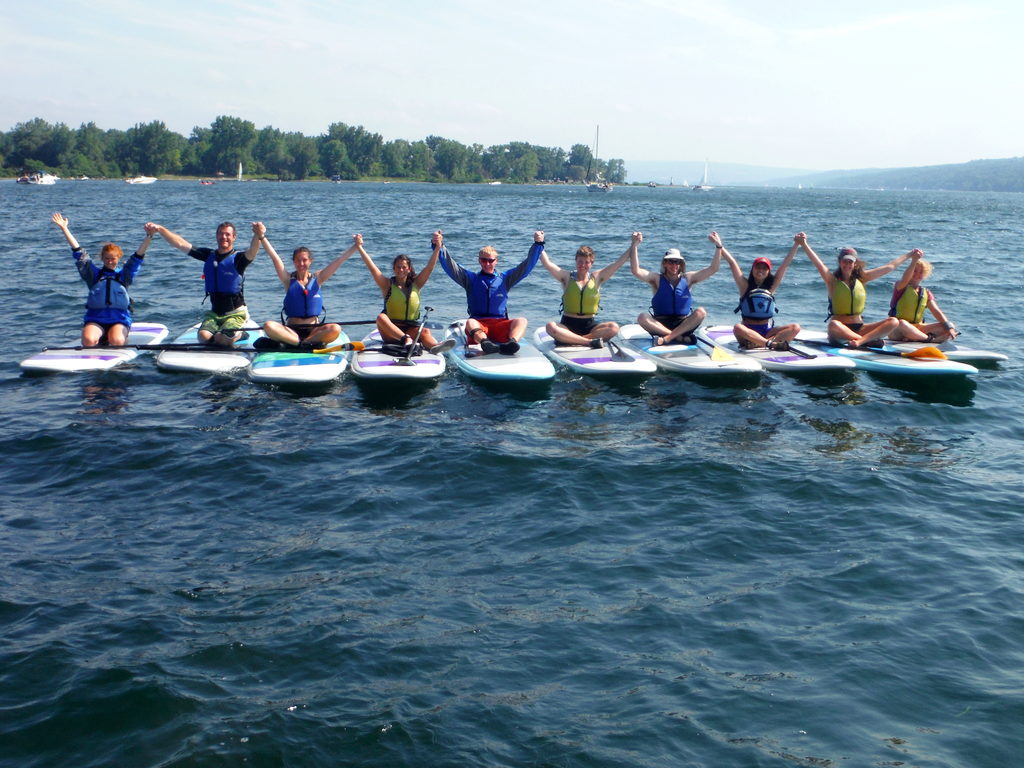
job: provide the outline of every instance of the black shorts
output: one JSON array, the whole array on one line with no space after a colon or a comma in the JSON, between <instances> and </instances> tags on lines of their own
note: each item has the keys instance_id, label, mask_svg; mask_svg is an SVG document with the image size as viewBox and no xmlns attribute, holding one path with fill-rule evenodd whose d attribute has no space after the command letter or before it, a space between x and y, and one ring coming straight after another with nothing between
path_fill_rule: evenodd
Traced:
<instances>
[{"instance_id":1,"label":"black shorts","mask_svg":"<svg viewBox=\"0 0 1024 768\"><path fill-rule=\"evenodd\" d=\"M305 340L314 332L321 327L321 324L317 323L313 324L290 325L286 326L297 334L300 342Z\"/></svg>"},{"instance_id":2,"label":"black shorts","mask_svg":"<svg viewBox=\"0 0 1024 768\"><path fill-rule=\"evenodd\" d=\"M670 330L674 330L687 319L690 315L653 315L653 319L663 325Z\"/></svg>"},{"instance_id":3,"label":"black shorts","mask_svg":"<svg viewBox=\"0 0 1024 768\"><path fill-rule=\"evenodd\" d=\"M563 315L560 320L560 324L564 325L569 331L581 336L587 336L598 323L593 317L589 318L580 318Z\"/></svg>"}]
</instances>

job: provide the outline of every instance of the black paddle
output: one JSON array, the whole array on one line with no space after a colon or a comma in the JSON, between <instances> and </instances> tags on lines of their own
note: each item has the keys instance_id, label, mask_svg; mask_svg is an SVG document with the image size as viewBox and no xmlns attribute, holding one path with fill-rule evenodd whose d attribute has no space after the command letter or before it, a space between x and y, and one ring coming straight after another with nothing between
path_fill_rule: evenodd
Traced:
<instances>
[{"instance_id":1,"label":"black paddle","mask_svg":"<svg viewBox=\"0 0 1024 768\"><path fill-rule=\"evenodd\" d=\"M424 325L426 322L428 314L433 311L433 307L424 306L421 317L421 321L418 328L416 336L413 340L404 358L399 358L395 360L396 364L407 366L416 365L411 359L421 336Z\"/></svg>"}]
</instances>

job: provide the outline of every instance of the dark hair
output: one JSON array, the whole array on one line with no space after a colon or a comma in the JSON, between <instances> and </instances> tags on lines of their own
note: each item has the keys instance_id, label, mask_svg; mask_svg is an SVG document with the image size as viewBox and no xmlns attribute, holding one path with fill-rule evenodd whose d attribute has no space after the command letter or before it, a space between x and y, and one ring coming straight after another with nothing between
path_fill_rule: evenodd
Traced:
<instances>
[{"instance_id":1,"label":"dark hair","mask_svg":"<svg viewBox=\"0 0 1024 768\"><path fill-rule=\"evenodd\" d=\"M410 273L406 283L408 284L416 280L417 274L414 269L411 259L407 254L399 254L393 259L392 266L393 271L399 261L403 260L408 264Z\"/></svg>"},{"instance_id":2,"label":"dark hair","mask_svg":"<svg viewBox=\"0 0 1024 768\"><path fill-rule=\"evenodd\" d=\"M226 227L230 227L233 233L237 236L237 229L233 223L227 221L219 223L216 229L218 232L222 228Z\"/></svg>"},{"instance_id":3,"label":"dark hair","mask_svg":"<svg viewBox=\"0 0 1024 768\"><path fill-rule=\"evenodd\" d=\"M762 288L768 290L772 290L775 279L775 273L769 269L768 275L766 277L763 284L759 286L754 278L753 267L747 276L747 286L746 293L756 288Z\"/></svg>"}]
</instances>

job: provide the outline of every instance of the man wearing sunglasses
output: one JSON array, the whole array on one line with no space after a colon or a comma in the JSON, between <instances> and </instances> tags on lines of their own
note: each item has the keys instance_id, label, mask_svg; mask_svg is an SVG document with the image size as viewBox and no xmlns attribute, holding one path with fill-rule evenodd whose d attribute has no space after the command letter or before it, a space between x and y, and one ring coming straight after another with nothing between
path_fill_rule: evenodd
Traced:
<instances>
[{"instance_id":1,"label":"man wearing sunglasses","mask_svg":"<svg viewBox=\"0 0 1024 768\"><path fill-rule=\"evenodd\" d=\"M481 249L478 256L481 271L472 273L454 261L446 249L442 247L439 261L445 273L466 290L469 318L466 323L465 330L468 342L480 344L483 354L501 353L507 355L514 355L520 348L519 342L527 329L529 323L525 317L508 318L507 305L508 291L531 273L544 249L544 232L534 232L534 242L527 257L516 266L502 272L497 271L498 252L492 245Z\"/></svg>"}]
</instances>

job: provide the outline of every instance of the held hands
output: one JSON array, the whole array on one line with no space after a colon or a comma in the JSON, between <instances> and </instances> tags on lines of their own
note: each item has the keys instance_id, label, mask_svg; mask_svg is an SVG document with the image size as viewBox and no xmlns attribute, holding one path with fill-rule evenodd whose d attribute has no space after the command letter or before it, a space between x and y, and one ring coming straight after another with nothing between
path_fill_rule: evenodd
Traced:
<instances>
[{"instance_id":1,"label":"held hands","mask_svg":"<svg viewBox=\"0 0 1024 768\"><path fill-rule=\"evenodd\" d=\"M909 254L912 261L916 262L922 258L923 258L924 254L923 250L916 248L911 250Z\"/></svg>"},{"instance_id":2,"label":"held hands","mask_svg":"<svg viewBox=\"0 0 1024 768\"><path fill-rule=\"evenodd\" d=\"M639 245L643 240L643 236L642 232L635 231L631 233L631 244L635 246Z\"/></svg>"},{"instance_id":3,"label":"held hands","mask_svg":"<svg viewBox=\"0 0 1024 768\"><path fill-rule=\"evenodd\" d=\"M152 238L156 237L159 233L157 225L151 222L144 223L144 229L148 237Z\"/></svg>"},{"instance_id":4,"label":"held hands","mask_svg":"<svg viewBox=\"0 0 1024 768\"><path fill-rule=\"evenodd\" d=\"M545 232L542 230L538 230L534 232L534 243L545 243Z\"/></svg>"},{"instance_id":5,"label":"held hands","mask_svg":"<svg viewBox=\"0 0 1024 768\"><path fill-rule=\"evenodd\" d=\"M266 234L267 229L263 222L252 222L252 232L258 239L263 240Z\"/></svg>"},{"instance_id":6,"label":"held hands","mask_svg":"<svg viewBox=\"0 0 1024 768\"><path fill-rule=\"evenodd\" d=\"M708 239L718 248L723 248L722 240L716 231L714 231L709 234Z\"/></svg>"},{"instance_id":7,"label":"held hands","mask_svg":"<svg viewBox=\"0 0 1024 768\"><path fill-rule=\"evenodd\" d=\"M436 230L432 235L431 240L431 244L433 248L440 248L443 244L443 234L441 230Z\"/></svg>"},{"instance_id":8,"label":"held hands","mask_svg":"<svg viewBox=\"0 0 1024 768\"><path fill-rule=\"evenodd\" d=\"M360 232L352 235L353 245L358 248L363 248L363 237Z\"/></svg>"},{"instance_id":9,"label":"held hands","mask_svg":"<svg viewBox=\"0 0 1024 768\"><path fill-rule=\"evenodd\" d=\"M807 246L807 235L803 232L799 232L793 237L794 244L801 246Z\"/></svg>"}]
</instances>

